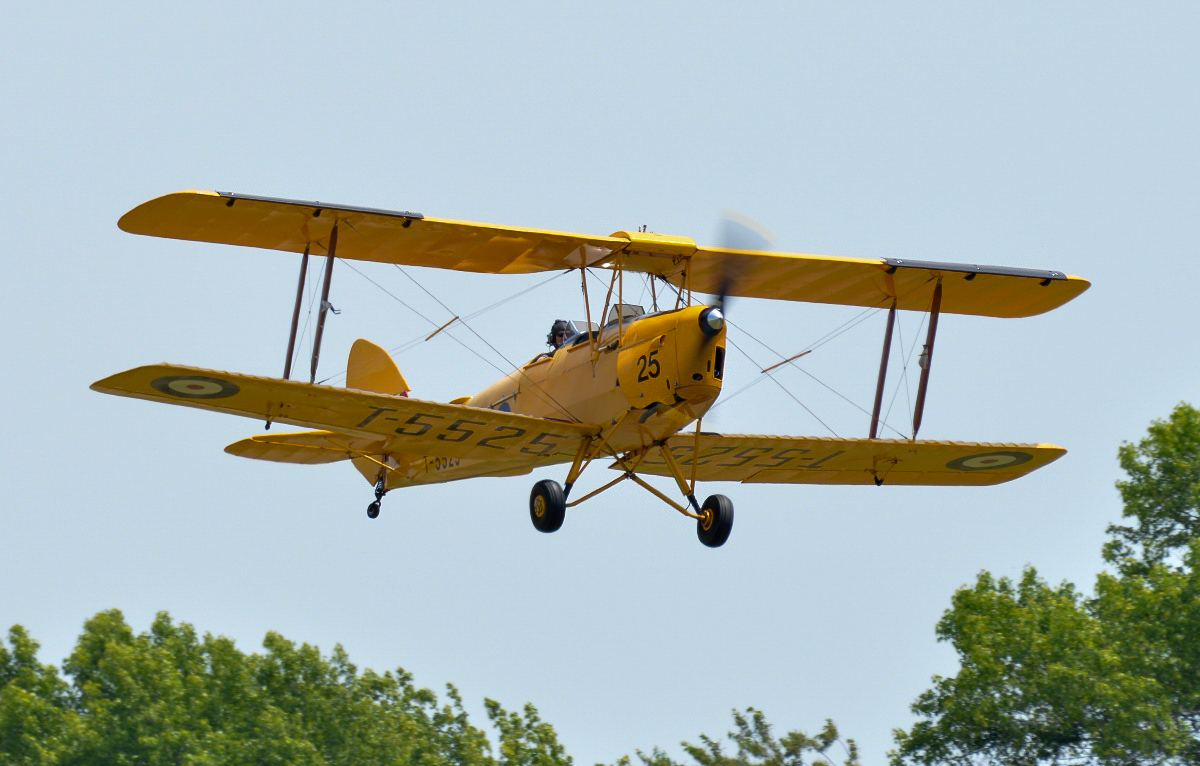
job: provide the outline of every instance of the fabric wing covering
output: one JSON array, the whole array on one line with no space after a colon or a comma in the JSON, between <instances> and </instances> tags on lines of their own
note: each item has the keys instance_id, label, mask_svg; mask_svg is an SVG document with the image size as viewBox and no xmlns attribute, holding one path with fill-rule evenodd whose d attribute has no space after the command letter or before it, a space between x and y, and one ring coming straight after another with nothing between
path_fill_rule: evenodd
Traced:
<instances>
[{"instance_id":1,"label":"fabric wing covering","mask_svg":"<svg viewBox=\"0 0 1200 766\"><path fill-rule=\"evenodd\" d=\"M1067 450L1053 445L1006 444L868 439L800 438L773 436L702 434L696 469L696 479L707 481L737 481L749 483L934 485L947 486L976 486L997 484L1018 478L1061 457ZM695 442L695 436L679 434L668 439L667 445L687 476L691 475ZM653 451L639 467L638 472L666 476L670 473L661 454Z\"/></svg>"},{"instance_id":2,"label":"fabric wing covering","mask_svg":"<svg viewBox=\"0 0 1200 766\"><path fill-rule=\"evenodd\" d=\"M895 259L872 259L698 247L689 238L622 231L607 237L434 218L416 213L207 191L185 191L162 196L139 205L120 219L119 226L130 233L313 254L326 254L334 224L338 223L337 258L497 274L528 273L593 266L614 267L655 275L685 289L713 295L723 290L737 296L886 308L895 300L899 309L929 310L936 283L943 284L941 312L1000 317L1029 317L1060 306L1088 289L1089 281L1054 271Z\"/></svg>"}]
</instances>

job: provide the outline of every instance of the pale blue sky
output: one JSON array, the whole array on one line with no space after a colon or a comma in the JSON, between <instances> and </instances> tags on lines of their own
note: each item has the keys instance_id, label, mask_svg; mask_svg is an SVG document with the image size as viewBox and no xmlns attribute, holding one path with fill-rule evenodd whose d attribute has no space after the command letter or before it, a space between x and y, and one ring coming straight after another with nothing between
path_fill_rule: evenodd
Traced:
<instances>
[{"instance_id":1,"label":"pale blue sky","mask_svg":"<svg viewBox=\"0 0 1200 766\"><path fill-rule=\"evenodd\" d=\"M1011 577L1033 563L1049 578L1091 584L1105 525L1118 518L1116 447L1197 391L1196 323L1200 11L1194 4L1000 3L715 4L707 3L210 4L8 4L0 90L0 183L5 184L7 285L0 525L0 625L25 624L43 644L43 660L61 661L87 616L117 606L140 631L160 608L254 651L268 629L327 649L341 641L359 666L408 668L422 685L458 684L480 724L485 694L513 707L532 700L582 765L728 728L730 707L760 706L778 727L813 730L831 716L877 765L932 674L955 672L954 653L934 641L933 628L954 590L983 569ZM1071 453L1025 480L989 489L708 486L734 498L738 522L725 549L705 550L689 523L628 484L572 511L555 536L534 533L526 509L530 483L557 473L392 492L378 521L364 517L371 489L346 465L306 468L230 458L221 448L259 429L251 421L90 393L92 380L158 360L274 376L281 370L297 262L282 254L136 237L118 231L116 218L142 200L190 187L420 211L429 215L602 234L637 226L711 242L722 209L747 212L775 233L781 250L1051 268L1091 278L1094 288L1064 309L1024 321L943 317L923 438L1060 443ZM357 336L394 348L429 327L354 272L337 268L322 373L334 374ZM553 318L580 314L575 279L560 278L472 324L513 361L533 355ZM498 374L442 336L397 358L418 396L443 400L479 390ZM804 369L858 402L870 404L883 322L879 315L806 358ZM733 321L788 356L858 311L738 300ZM717 409L713 426L724 431L824 435L825 429L769 381ZM457 313L467 314L539 280L410 271ZM780 379L841 435L866 435L867 419L797 371ZM438 324L450 318L393 269L363 270ZM728 394L758 375L749 360L730 354ZM907 315L901 330L910 344L921 318ZM732 334L757 360L771 355ZM608 479L595 470L580 487Z\"/></svg>"}]
</instances>

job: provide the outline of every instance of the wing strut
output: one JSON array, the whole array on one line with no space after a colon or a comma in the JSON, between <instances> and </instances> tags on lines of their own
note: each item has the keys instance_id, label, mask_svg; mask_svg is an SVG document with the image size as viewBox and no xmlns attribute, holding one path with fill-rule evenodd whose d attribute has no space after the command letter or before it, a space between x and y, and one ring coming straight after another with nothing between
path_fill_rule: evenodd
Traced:
<instances>
[{"instance_id":1,"label":"wing strut","mask_svg":"<svg viewBox=\"0 0 1200 766\"><path fill-rule=\"evenodd\" d=\"M913 437L914 441L921 424L933 353L942 295L942 282L939 277L934 290L927 336L923 351L919 359L919 364L922 369L914 412L913 425Z\"/></svg>"},{"instance_id":2,"label":"wing strut","mask_svg":"<svg viewBox=\"0 0 1200 766\"><path fill-rule=\"evenodd\" d=\"M338 225L336 221L330 233L328 252L326 261L320 308L311 361L310 374L310 383L315 382L324 325L330 305L328 298L330 290L330 285L338 238Z\"/></svg>"},{"instance_id":3,"label":"wing strut","mask_svg":"<svg viewBox=\"0 0 1200 766\"><path fill-rule=\"evenodd\" d=\"M885 334L878 378L877 389L874 402L869 438L877 439L879 419L884 391L885 382L896 315L897 301L893 300L889 313Z\"/></svg>"},{"instance_id":4,"label":"wing strut","mask_svg":"<svg viewBox=\"0 0 1200 766\"><path fill-rule=\"evenodd\" d=\"M310 244L306 244L302 257L299 275L294 308L291 324L283 378L289 379L292 366L294 349L298 328L298 323L301 309L310 249Z\"/></svg>"}]
</instances>

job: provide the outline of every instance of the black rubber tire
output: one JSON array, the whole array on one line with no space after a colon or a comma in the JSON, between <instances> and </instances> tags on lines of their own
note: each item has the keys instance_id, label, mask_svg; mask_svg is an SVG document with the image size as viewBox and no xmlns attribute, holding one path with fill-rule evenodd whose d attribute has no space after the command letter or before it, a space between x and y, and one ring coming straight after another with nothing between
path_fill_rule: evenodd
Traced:
<instances>
[{"instance_id":1,"label":"black rubber tire","mask_svg":"<svg viewBox=\"0 0 1200 766\"><path fill-rule=\"evenodd\" d=\"M541 480L534 485L530 497L530 514L533 525L539 532L548 533L556 531L561 527L565 519L566 501L564 490L558 482L551 480Z\"/></svg>"},{"instance_id":2,"label":"black rubber tire","mask_svg":"<svg viewBox=\"0 0 1200 766\"><path fill-rule=\"evenodd\" d=\"M380 513L380 501L374 501L368 505L367 510L368 518L373 519L377 518Z\"/></svg>"},{"instance_id":3,"label":"black rubber tire","mask_svg":"<svg viewBox=\"0 0 1200 766\"><path fill-rule=\"evenodd\" d=\"M708 497L701 506L701 513L702 517L697 523L697 535L701 543L712 548L720 547L729 539L734 519L734 509L731 500L723 495L714 495Z\"/></svg>"}]
</instances>

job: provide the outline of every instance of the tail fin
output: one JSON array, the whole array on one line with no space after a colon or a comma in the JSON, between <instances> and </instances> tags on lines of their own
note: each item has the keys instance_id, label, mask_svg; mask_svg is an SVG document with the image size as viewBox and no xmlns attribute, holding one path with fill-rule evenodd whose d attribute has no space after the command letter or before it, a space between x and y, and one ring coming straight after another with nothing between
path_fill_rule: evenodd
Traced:
<instances>
[{"instance_id":1,"label":"tail fin","mask_svg":"<svg viewBox=\"0 0 1200 766\"><path fill-rule=\"evenodd\" d=\"M350 352L347 367L346 388L393 395L407 396L410 388L391 357L384 349L364 339L357 339Z\"/></svg>"}]
</instances>

